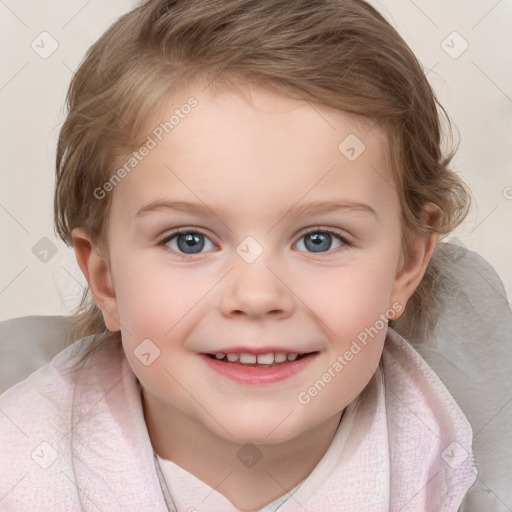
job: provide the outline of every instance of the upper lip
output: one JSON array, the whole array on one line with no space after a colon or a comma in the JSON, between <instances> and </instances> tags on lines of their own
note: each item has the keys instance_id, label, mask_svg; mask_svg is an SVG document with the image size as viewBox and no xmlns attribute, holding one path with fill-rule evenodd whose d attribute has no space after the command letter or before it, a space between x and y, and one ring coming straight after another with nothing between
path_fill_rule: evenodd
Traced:
<instances>
[{"instance_id":1,"label":"upper lip","mask_svg":"<svg viewBox=\"0 0 512 512\"><path fill-rule=\"evenodd\" d=\"M317 350L303 350L296 347L290 348L286 347L270 346L260 346L256 347L240 346L231 346L233 347L223 348L201 352L205 354L215 354L222 353L226 354L233 353L246 353L258 355L258 354L277 353L293 353L304 354L319 351Z\"/></svg>"}]
</instances>

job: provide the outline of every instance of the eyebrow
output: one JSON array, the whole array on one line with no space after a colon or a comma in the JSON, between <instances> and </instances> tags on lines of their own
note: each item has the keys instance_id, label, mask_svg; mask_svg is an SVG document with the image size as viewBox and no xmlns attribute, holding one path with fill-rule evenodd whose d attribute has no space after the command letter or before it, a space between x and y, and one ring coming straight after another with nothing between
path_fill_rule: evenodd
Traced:
<instances>
[{"instance_id":1,"label":"eyebrow","mask_svg":"<svg viewBox=\"0 0 512 512\"><path fill-rule=\"evenodd\" d=\"M279 214L280 219L293 216L299 217L309 213L328 213L336 211L355 211L370 214L377 218L378 216L374 209L367 204L359 202L337 202L319 201L303 204L297 204L286 207ZM197 213L205 215L212 214L218 217L227 215L228 211L223 204L215 205L211 208L203 203L198 203L182 201L172 201L163 199L153 201L145 205L137 211L136 218L141 218L151 213L164 210L178 211L192 214Z\"/></svg>"}]
</instances>

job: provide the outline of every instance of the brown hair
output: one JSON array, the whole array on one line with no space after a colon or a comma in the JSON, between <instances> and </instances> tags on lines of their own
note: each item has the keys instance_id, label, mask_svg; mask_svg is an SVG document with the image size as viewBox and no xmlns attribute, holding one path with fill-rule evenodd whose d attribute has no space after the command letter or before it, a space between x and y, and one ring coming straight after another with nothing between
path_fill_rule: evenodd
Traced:
<instances>
[{"instance_id":1,"label":"brown hair","mask_svg":"<svg viewBox=\"0 0 512 512\"><path fill-rule=\"evenodd\" d=\"M453 153L443 156L441 146L441 114L449 121L444 110L439 104L416 57L396 31L372 6L361 0L149 0L117 20L89 50L73 78L67 96L68 115L60 132L56 161L55 224L57 233L68 245L72 244L71 229L83 227L108 256L106 237L111 194L98 201L93 192L113 174L115 161L137 148L145 140L144 129L148 119L173 91L195 79L202 79L220 86L238 83L260 85L286 95L361 116L379 124L388 138L395 179L402 206L405 247L411 234L434 230L441 235L448 233L464 218L469 207L469 193L463 182L448 166ZM426 274L396 326L405 334L429 325L439 267L436 250ZM100 310L86 289L81 305L75 313L74 340L92 333L102 333L100 343L120 344L120 334L107 332ZM426 203L434 204L440 214L434 227L421 220Z\"/></svg>"}]
</instances>

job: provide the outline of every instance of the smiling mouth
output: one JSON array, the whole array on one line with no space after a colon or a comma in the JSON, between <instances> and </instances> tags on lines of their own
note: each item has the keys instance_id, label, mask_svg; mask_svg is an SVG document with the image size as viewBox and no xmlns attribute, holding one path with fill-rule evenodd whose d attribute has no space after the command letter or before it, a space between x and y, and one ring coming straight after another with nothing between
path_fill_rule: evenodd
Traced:
<instances>
[{"instance_id":1,"label":"smiling mouth","mask_svg":"<svg viewBox=\"0 0 512 512\"><path fill-rule=\"evenodd\" d=\"M299 353L287 353L281 352L261 354L239 353L224 353L220 352L215 354L204 354L212 359L225 363L229 363L242 366L263 367L274 367L293 362L318 353L319 352Z\"/></svg>"}]
</instances>

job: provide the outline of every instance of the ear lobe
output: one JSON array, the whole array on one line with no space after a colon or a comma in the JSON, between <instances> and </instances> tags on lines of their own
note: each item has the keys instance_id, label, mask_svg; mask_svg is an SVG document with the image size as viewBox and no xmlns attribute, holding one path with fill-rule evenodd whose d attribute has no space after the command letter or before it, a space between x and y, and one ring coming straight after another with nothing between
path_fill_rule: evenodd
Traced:
<instances>
[{"instance_id":1,"label":"ear lobe","mask_svg":"<svg viewBox=\"0 0 512 512\"><path fill-rule=\"evenodd\" d=\"M391 304L398 303L402 305L404 311L407 302L421 282L437 242L438 236L437 232L433 231L425 234L417 234L412 238L406 251L402 257L400 263L395 279L391 299ZM425 225L435 226L438 218L438 212L436 207L434 205L425 209L424 220L426 217Z\"/></svg>"},{"instance_id":2,"label":"ear lobe","mask_svg":"<svg viewBox=\"0 0 512 512\"><path fill-rule=\"evenodd\" d=\"M94 246L90 236L86 231L81 228L74 228L71 233L75 253L78 264L88 283L91 292L98 306L102 311L105 324L109 330L114 332L120 330L119 316L117 300L108 263L100 253L98 248Z\"/></svg>"}]
</instances>

